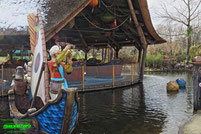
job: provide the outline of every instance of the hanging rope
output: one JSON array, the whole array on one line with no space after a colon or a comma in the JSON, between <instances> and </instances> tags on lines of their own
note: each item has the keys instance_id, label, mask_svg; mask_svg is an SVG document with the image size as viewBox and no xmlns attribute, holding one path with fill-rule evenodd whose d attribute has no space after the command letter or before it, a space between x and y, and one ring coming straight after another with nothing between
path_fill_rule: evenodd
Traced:
<instances>
[{"instance_id":1,"label":"hanging rope","mask_svg":"<svg viewBox=\"0 0 201 134\"><path fill-rule=\"evenodd\" d=\"M129 18L130 16L127 17L121 24L114 28L110 28L110 29L100 27L96 25L92 22L82 13L81 12L82 15L90 24L99 29L107 31L114 30L118 28L124 24Z\"/></svg>"},{"instance_id":2,"label":"hanging rope","mask_svg":"<svg viewBox=\"0 0 201 134\"><path fill-rule=\"evenodd\" d=\"M106 9L115 16L121 17L125 17L129 15L129 14L120 15L115 13L107 7L110 7L108 6L102 1L100 2L104 5L102 6L105 6Z\"/></svg>"},{"instance_id":3,"label":"hanging rope","mask_svg":"<svg viewBox=\"0 0 201 134\"><path fill-rule=\"evenodd\" d=\"M101 0L101 3L105 4L103 5L109 8L114 6L113 5L116 3L114 1L116 0L113 0L112 4L110 5L109 6L104 3L103 0Z\"/></svg>"}]
</instances>

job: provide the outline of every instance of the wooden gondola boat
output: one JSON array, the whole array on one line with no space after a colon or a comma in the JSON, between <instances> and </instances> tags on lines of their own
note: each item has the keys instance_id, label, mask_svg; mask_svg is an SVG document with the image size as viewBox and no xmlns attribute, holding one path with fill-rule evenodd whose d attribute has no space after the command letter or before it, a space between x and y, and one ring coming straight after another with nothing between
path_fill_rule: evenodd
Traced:
<instances>
[{"instance_id":1,"label":"wooden gondola boat","mask_svg":"<svg viewBox=\"0 0 201 134\"><path fill-rule=\"evenodd\" d=\"M68 75L67 80L69 82L77 82L82 81L82 68L80 67L73 67L73 72L72 73Z\"/></svg>"},{"instance_id":2,"label":"wooden gondola boat","mask_svg":"<svg viewBox=\"0 0 201 134\"><path fill-rule=\"evenodd\" d=\"M14 120L15 125L18 125L18 129L27 133L34 134L44 133L47 134L70 134L75 127L78 117L79 102L78 99L78 90L75 88L59 89L58 94L56 99L50 99L49 92L49 79L47 68L47 58L45 42L43 24L39 8L37 16L32 14L28 15L28 20L30 16L33 22L29 29L37 27L39 28L36 32L36 41L35 45L33 58L32 63L31 82L30 86L26 86L27 82L22 80L24 79L20 80L16 78L17 74L17 70L15 78L8 93L10 111L10 115Z\"/></svg>"},{"instance_id":3,"label":"wooden gondola boat","mask_svg":"<svg viewBox=\"0 0 201 134\"><path fill-rule=\"evenodd\" d=\"M121 76L122 68L122 63L120 62L123 62L119 59L112 60L111 62L102 64L103 63L99 63L102 62L94 58L92 58L87 62L86 71L86 76L90 76L101 77L101 78L106 77L112 77L113 73L113 64L114 66L114 71L115 69L114 73L115 77Z\"/></svg>"},{"instance_id":4,"label":"wooden gondola boat","mask_svg":"<svg viewBox=\"0 0 201 134\"><path fill-rule=\"evenodd\" d=\"M89 76L104 77L112 77L113 73L112 75L113 71L113 66L111 65L102 65L100 66L86 66L86 75ZM114 66L115 74L116 77L121 76L122 69L122 65L116 65Z\"/></svg>"}]
</instances>

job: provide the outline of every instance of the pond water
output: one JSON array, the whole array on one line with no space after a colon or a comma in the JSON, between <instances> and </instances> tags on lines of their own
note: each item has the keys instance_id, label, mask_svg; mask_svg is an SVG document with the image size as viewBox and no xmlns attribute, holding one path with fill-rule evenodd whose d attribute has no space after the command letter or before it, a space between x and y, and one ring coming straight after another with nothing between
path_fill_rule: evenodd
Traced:
<instances>
[{"instance_id":1,"label":"pond water","mask_svg":"<svg viewBox=\"0 0 201 134\"><path fill-rule=\"evenodd\" d=\"M177 134L180 126L186 122L193 115L192 96L193 91L192 82L192 74L188 73L153 73L151 74L146 74L144 78L144 83L136 85L132 87L122 89L118 89L105 91L95 92L80 94L80 107L79 122L73 134ZM179 92L173 93L167 93L166 88L166 84L170 81L174 81L178 78L183 78L187 83L187 89L180 89ZM0 119L10 119L9 113L8 100L5 96L4 98L0 98ZM0 121L0 127L7 122ZM5 133L6 131L0 128L0 133Z\"/></svg>"},{"instance_id":2,"label":"pond water","mask_svg":"<svg viewBox=\"0 0 201 134\"><path fill-rule=\"evenodd\" d=\"M73 134L177 134L180 126L186 122L193 115L192 96L193 91L192 82L192 74L188 73L151 73L145 75L143 84L137 85L129 88L112 90L105 91L80 94L80 107L79 122ZM183 78L187 83L186 89L180 89L179 92L173 93L167 93L166 88L166 84L170 81L174 81L178 78Z\"/></svg>"}]
</instances>

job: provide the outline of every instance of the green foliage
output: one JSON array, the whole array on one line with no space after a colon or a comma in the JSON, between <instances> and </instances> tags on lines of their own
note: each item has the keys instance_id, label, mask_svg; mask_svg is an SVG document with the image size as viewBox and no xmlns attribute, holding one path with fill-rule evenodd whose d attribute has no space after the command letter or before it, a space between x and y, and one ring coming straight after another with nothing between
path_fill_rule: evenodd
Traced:
<instances>
[{"instance_id":1,"label":"green foliage","mask_svg":"<svg viewBox=\"0 0 201 134\"><path fill-rule=\"evenodd\" d=\"M162 65L163 61L163 55L159 53L155 53L152 55L148 53L146 57L146 66L153 67L160 67Z\"/></svg>"},{"instance_id":2,"label":"green foliage","mask_svg":"<svg viewBox=\"0 0 201 134\"><path fill-rule=\"evenodd\" d=\"M187 37L191 37L192 30L193 32L192 26L189 26L187 30L186 31L185 37L186 36Z\"/></svg>"},{"instance_id":3,"label":"green foliage","mask_svg":"<svg viewBox=\"0 0 201 134\"><path fill-rule=\"evenodd\" d=\"M177 62L184 62L186 58L186 52L181 52L180 50L179 54L175 55L175 58Z\"/></svg>"},{"instance_id":4,"label":"green foliage","mask_svg":"<svg viewBox=\"0 0 201 134\"><path fill-rule=\"evenodd\" d=\"M146 66L152 67L153 65L153 59L154 61L153 54L152 56L149 52L146 56Z\"/></svg>"},{"instance_id":5,"label":"green foliage","mask_svg":"<svg viewBox=\"0 0 201 134\"><path fill-rule=\"evenodd\" d=\"M163 55L159 53L155 56L154 61L155 68L156 67L160 67L162 65L163 61Z\"/></svg>"},{"instance_id":6,"label":"green foliage","mask_svg":"<svg viewBox=\"0 0 201 134\"><path fill-rule=\"evenodd\" d=\"M137 53L137 48L134 47L134 49L133 47L130 53L130 55L136 55Z\"/></svg>"},{"instance_id":7,"label":"green foliage","mask_svg":"<svg viewBox=\"0 0 201 134\"><path fill-rule=\"evenodd\" d=\"M190 54L189 54L191 58L194 58L196 56L201 56L201 45L196 45L198 46L191 46L190 50Z\"/></svg>"}]
</instances>

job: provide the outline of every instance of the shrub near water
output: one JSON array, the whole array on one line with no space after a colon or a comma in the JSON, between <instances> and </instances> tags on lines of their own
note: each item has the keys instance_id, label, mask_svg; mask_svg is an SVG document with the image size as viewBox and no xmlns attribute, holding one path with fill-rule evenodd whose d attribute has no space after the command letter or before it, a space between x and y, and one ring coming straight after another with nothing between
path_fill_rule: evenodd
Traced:
<instances>
[{"instance_id":1,"label":"shrub near water","mask_svg":"<svg viewBox=\"0 0 201 134\"><path fill-rule=\"evenodd\" d=\"M153 54L152 56L149 52L146 56L146 66L151 67L153 67Z\"/></svg>"},{"instance_id":2,"label":"shrub near water","mask_svg":"<svg viewBox=\"0 0 201 134\"><path fill-rule=\"evenodd\" d=\"M152 55L148 53L146 59L146 66L151 67L156 67L157 68L161 66L163 62L163 55L159 53L157 53L153 55Z\"/></svg>"},{"instance_id":3,"label":"shrub near water","mask_svg":"<svg viewBox=\"0 0 201 134\"><path fill-rule=\"evenodd\" d=\"M158 67L157 68L161 66L163 62L163 55L158 53L155 57L154 60L154 67Z\"/></svg>"},{"instance_id":4,"label":"shrub near water","mask_svg":"<svg viewBox=\"0 0 201 134\"><path fill-rule=\"evenodd\" d=\"M191 46L190 51L190 57L193 58L196 56L201 56L201 45L196 45L198 46Z\"/></svg>"}]
</instances>

